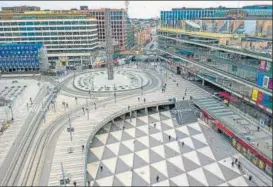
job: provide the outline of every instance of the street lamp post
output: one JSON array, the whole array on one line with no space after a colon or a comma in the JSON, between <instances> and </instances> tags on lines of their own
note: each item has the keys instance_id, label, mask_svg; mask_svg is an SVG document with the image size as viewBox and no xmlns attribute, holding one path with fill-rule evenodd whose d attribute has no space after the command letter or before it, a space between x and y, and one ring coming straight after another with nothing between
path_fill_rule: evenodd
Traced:
<instances>
[{"instance_id":1,"label":"street lamp post","mask_svg":"<svg viewBox=\"0 0 273 187\"><path fill-rule=\"evenodd\" d=\"M115 104L116 102L116 92L114 92Z\"/></svg>"},{"instance_id":2,"label":"street lamp post","mask_svg":"<svg viewBox=\"0 0 273 187\"><path fill-rule=\"evenodd\" d=\"M88 121L89 119L89 110L90 109L86 108L87 115Z\"/></svg>"},{"instance_id":3,"label":"street lamp post","mask_svg":"<svg viewBox=\"0 0 273 187\"><path fill-rule=\"evenodd\" d=\"M141 97L143 94L143 80L141 78Z\"/></svg>"},{"instance_id":4,"label":"street lamp post","mask_svg":"<svg viewBox=\"0 0 273 187\"><path fill-rule=\"evenodd\" d=\"M11 104L9 102L8 107L10 108L12 117L11 119L13 120L13 112Z\"/></svg>"},{"instance_id":5,"label":"street lamp post","mask_svg":"<svg viewBox=\"0 0 273 187\"><path fill-rule=\"evenodd\" d=\"M64 182L64 186L66 186L66 183L64 170L62 162L61 163L61 168L63 181Z\"/></svg>"},{"instance_id":6,"label":"street lamp post","mask_svg":"<svg viewBox=\"0 0 273 187\"><path fill-rule=\"evenodd\" d=\"M69 129L70 133L70 138L72 144L72 133L71 120L69 115L69 125L70 131Z\"/></svg>"},{"instance_id":7,"label":"street lamp post","mask_svg":"<svg viewBox=\"0 0 273 187\"><path fill-rule=\"evenodd\" d=\"M91 89L89 89L88 92L90 100L91 100Z\"/></svg>"}]
</instances>

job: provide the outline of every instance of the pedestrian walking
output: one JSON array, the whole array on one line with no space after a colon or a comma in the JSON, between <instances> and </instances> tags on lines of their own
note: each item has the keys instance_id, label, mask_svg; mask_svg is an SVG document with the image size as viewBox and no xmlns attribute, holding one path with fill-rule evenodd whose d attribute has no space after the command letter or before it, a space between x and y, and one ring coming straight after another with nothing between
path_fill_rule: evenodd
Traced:
<instances>
[{"instance_id":1,"label":"pedestrian walking","mask_svg":"<svg viewBox=\"0 0 273 187\"><path fill-rule=\"evenodd\" d=\"M171 136L169 135L168 137L170 142Z\"/></svg>"},{"instance_id":2,"label":"pedestrian walking","mask_svg":"<svg viewBox=\"0 0 273 187\"><path fill-rule=\"evenodd\" d=\"M249 180L251 181L252 180L252 176L250 174L249 176Z\"/></svg>"},{"instance_id":3,"label":"pedestrian walking","mask_svg":"<svg viewBox=\"0 0 273 187\"><path fill-rule=\"evenodd\" d=\"M130 110L130 106L128 106L128 110Z\"/></svg>"},{"instance_id":4,"label":"pedestrian walking","mask_svg":"<svg viewBox=\"0 0 273 187\"><path fill-rule=\"evenodd\" d=\"M184 142L182 142L182 148L184 146Z\"/></svg>"},{"instance_id":5,"label":"pedestrian walking","mask_svg":"<svg viewBox=\"0 0 273 187\"><path fill-rule=\"evenodd\" d=\"M154 123L154 127L156 127L156 123Z\"/></svg>"},{"instance_id":6,"label":"pedestrian walking","mask_svg":"<svg viewBox=\"0 0 273 187\"><path fill-rule=\"evenodd\" d=\"M234 167L234 163L233 160L231 164L232 166L233 167Z\"/></svg>"},{"instance_id":7,"label":"pedestrian walking","mask_svg":"<svg viewBox=\"0 0 273 187\"><path fill-rule=\"evenodd\" d=\"M82 153L84 150L84 145L82 145Z\"/></svg>"},{"instance_id":8,"label":"pedestrian walking","mask_svg":"<svg viewBox=\"0 0 273 187\"><path fill-rule=\"evenodd\" d=\"M238 159L236 157L235 159L235 163L237 163Z\"/></svg>"},{"instance_id":9,"label":"pedestrian walking","mask_svg":"<svg viewBox=\"0 0 273 187\"><path fill-rule=\"evenodd\" d=\"M30 101L32 104L32 98L30 96Z\"/></svg>"},{"instance_id":10,"label":"pedestrian walking","mask_svg":"<svg viewBox=\"0 0 273 187\"><path fill-rule=\"evenodd\" d=\"M185 95L186 97L186 93L185 91Z\"/></svg>"},{"instance_id":11,"label":"pedestrian walking","mask_svg":"<svg viewBox=\"0 0 273 187\"><path fill-rule=\"evenodd\" d=\"M103 170L103 166L100 166L101 172Z\"/></svg>"},{"instance_id":12,"label":"pedestrian walking","mask_svg":"<svg viewBox=\"0 0 273 187\"><path fill-rule=\"evenodd\" d=\"M157 176L156 179L157 183L159 180L159 176Z\"/></svg>"},{"instance_id":13,"label":"pedestrian walking","mask_svg":"<svg viewBox=\"0 0 273 187\"><path fill-rule=\"evenodd\" d=\"M242 168L241 167L241 163L239 161L238 163L238 169Z\"/></svg>"},{"instance_id":14,"label":"pedestrian walking","mask_svg":"<svg viewBox=\"0 0 273 187\"><path fill-rule=\"evenodd\" d=\"M88 186L90 186L90 181L88 179Z\"/></svg>"},{"instance_id":15,"label":"pedestrian walking","mask_svg":"<svg viewBox=\"0 0 273 187\"><path fill-rule=\"evenodd\" d=\"M185 98L186 97L181 98L184 100Z\"/></svg>"},{"instance_id":16,"label":"pedestrian walking","mask_svg":"<svg viewBox=\"0 0 273 187\"><path fill-rule=\"evenodd\" d=\"M144 102L145 104L146 100L144 97Z\"/></svg>"},{"instance_id":17,"label":"pedestrian walking","mask_svg":"<svg viewBox=\"0 0 273 187\"><path fill-rule=\"evenodd\" d=\"M140 101L140 97L138 97L138 101Z\"/></svg>"},{"instance_id":18,"label":"pedestrian walking","mask_svg":"<svg viewBox=\"0 0 273 187\"><path fill-rule=\"evenodd\" d=\"M83 113L84 111L84 107L82 107Z\"/></svg>"},{"instance_id":19,"label":"pedestrian walking","mask_svg":"<svg viewBox=\"0 0 273 187\"><path fill-rule=\"evenodd\" d=\"M258 132L260 130L260 126L258 126L257 129Z\"/></svg>"},{"instance_id":20,"label":"pedestrian walking","mask_svg":"<svg viewBox=\"0 0 273 187\"><path fill-rule=\"evenodd\" d=\"M75 187L76 187L76 183L77 184L75 180L73 183Z\"/></svg>"},{"instance_id":21,"label":"pedestrian walking","mask_svg":"<svg viewBox=\"0 0 273 187\"><path fill-rule=\"evenodd\" d=\"M66 103L66 107L68 108L68 103Z\"/></svg>"}]
</instances>

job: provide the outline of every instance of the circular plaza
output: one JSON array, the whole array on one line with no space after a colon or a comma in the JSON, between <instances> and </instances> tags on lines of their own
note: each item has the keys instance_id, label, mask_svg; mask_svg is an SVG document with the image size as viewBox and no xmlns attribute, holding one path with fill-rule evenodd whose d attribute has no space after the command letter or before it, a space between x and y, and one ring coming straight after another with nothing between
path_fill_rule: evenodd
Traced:
<instances>
[{"instance_id":1,"label":"circular plaza","mask_svg":"<svg viewBox=\"0 0 273 187\"><path fill-rule=\"evenodd\" d=\"M112 80L108 80L108 76L107 71L103 70L99 71L92 71L76 77L74 81L74 86L78 89L82 91L99 93L102 92L115 92L128 91L136 89L138 89L147 85L149 81L147 77L142 73L137 71L129 70L118 70L114 71L114 79Z\"/></svg>"}]
</instances>

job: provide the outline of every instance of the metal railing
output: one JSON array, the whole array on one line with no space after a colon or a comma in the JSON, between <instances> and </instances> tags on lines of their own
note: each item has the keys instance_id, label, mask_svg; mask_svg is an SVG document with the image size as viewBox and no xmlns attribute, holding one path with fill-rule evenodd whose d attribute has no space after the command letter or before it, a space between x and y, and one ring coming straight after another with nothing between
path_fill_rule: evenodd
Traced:
<instances>
[{"instance_id":1,"label":"metal railing","mask_svg":"<svg viewBox=\"0 0 273 187\"><path fill-rule=\"evenodd\" d=\"M242 78L224 71L217 69L211 66L209 66L203 63L198 62L200 61L186 59L186 58L178 54L173 53L169 52L164 49L157 49L159 50L169 54L187 62L191 63L195 65L205 69L209 71L217 74L221 76L227 77L227 78L242 84L247 84L248 86L256 88L261 91L271 96L272 96L272 94L271 90L258 86L252 82L246 80Z\"/></svg>"}]
</instances>

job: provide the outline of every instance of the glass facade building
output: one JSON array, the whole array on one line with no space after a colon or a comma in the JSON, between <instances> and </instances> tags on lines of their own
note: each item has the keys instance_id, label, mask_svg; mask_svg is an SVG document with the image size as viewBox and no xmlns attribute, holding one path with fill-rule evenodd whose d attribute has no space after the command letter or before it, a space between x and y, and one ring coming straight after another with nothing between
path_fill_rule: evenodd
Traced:
<instances>
[{"instance_id":1,"label":"glass facade building","mask_svg":"<svg viewBox=\"0 0 273 187\"><path fill-rule=\"evenodd\" d=\"M59 54L65 54L69 57L70 54L78 56L85 56L93 51L97 49L98 45L97 24L97 20L81 14L71 12L67 13L46 11L42 12L27 12L23 14L4 14L0 15L0 44L9 43L42 43L46 46L49 56L50 63L57 64ZM90 57L85 58L90 62Z\"/></svg>"},{"instance_id":2,"label":"glass facade building","mask_svg":"<svg viewBox=\"0 0 273 187\"><path fill-rule=\"evenodd\" d=\"M225 7L213 8L204 9L198 8L175 8L169 11L161 11L160 16L161 22L161 26L165 27L174 26L180 21L178 20L196 20L204 18L213 18L211 19L219 18L223 19L227 18L229 14L236 13L244 12L244 13L247 17L251 18L255 17L255 18L259 17L263 19L268 18L269 20L272 16L272 5L264 6L260 6L256 5L258 6L248 6L240 8L223 8Z\"/></svg>"},{"instance_id":3,"label":"glass facade building","mask_svg":"<svg viewBox=\"0 0 273 187\"><path fill-rule=\"evenodd\" d=\"M1 72L18 72L46 70L48 69L48 66L47 53L46 49L42 43L36 43L34 44L0 44L0 68Z\"/></svg>"}]
</instances>

